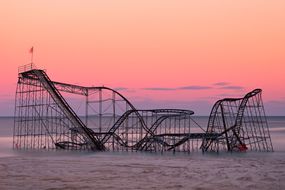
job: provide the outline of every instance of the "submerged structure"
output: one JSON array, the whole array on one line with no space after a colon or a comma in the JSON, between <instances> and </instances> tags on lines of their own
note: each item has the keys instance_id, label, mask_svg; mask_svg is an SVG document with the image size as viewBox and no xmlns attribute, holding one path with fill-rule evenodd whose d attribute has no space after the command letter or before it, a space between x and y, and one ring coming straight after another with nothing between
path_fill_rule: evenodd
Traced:
<instances>
[{"instance_id":1,"label":"submerged structure","mask_svg":"<svg viewBox=\"0 0 285 190\"><path fill-rule=\"evenodd\" d=\"M87 87L52 81L44 70L37 69L31 64L19 68L19 72L15 104L15 118L13 134L13 148L18 149L55 149L78 150L111 151L153 151L158 152L171 151L176 152L213 151L243 151L247 150L262 151L273 151L273 148L266 118L261 97L261 90L257 89L249 93L244 98L220 100L213 106L206 131L193 119L194 112L190 110L172 109L138 110L121 94L116 90L106 87ZM62 93L76 94L85 98L85 116L80 118Z\"/></svg>"},{"instance_id":2,"label":"submerged structure","mask_svg":"<svg viewBox=\"0 0 285 190\"><path fill-rule=\"evenodd\" d=\"M242 98L227 98L217 101L214 105L210 114L206 133L218 133L219 137L215 139L204 139L201 147L203 151L217 151L221 150L228 151L244 151L248 150L259 151L273 151L273 148L268 126L261 95L262 89L255 89L247 94Z\"/></svg>"}]
</instances>

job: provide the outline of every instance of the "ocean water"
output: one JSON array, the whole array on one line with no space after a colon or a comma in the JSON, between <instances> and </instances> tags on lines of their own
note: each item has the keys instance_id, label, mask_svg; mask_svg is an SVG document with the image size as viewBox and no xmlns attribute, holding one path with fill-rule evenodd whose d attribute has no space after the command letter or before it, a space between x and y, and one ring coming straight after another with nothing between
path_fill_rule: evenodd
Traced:
<instances>
[{"instance_id":1,"label":"ocean water","mask_svg":"<svg viewBox=\"0 0 285 190\"><path fill-rule=\"evenodd\" d=\"M205 154L200 153L184 154L168 154L133 152L83 152L61 151L17 151L12 149L13 117L2 117L0 120L0 189L92 189L198 189L279 189L285 189L285 117L268 117L268 121L270 128L271 136L274 148L274 153L258 153L254 152L240 153L235 153ZM196 117L194 118L205 130L207 123L208 117Z\"/></svg>"},{"instance_id":2,"label":"ocean water","mask_svg":"<svg viewBox=\"0 0 285 190\"><path fill-rule=\"evenodd\" d=\"M267 118L268 120L269 127L272 141L274 148L275 151L280 152L281 150L281 152L285 151L285 116L271 116ZM0 143L0 150L7 150L11 149L12 145L13 128L14 122L14 118L12 117L0 117ZM204 116L197 116L192 118L204 129L208 128L207 127L208 117ZM1 157L1 153L0 151L0 155Z\"/></svg>"}]
</instances>

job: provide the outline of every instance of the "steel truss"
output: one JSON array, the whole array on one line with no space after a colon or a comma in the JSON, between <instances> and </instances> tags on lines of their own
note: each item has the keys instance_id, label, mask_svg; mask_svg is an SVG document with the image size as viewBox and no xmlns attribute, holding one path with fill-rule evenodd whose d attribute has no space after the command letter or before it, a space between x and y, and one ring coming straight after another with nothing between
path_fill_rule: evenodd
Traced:
<instances>
[{"instance_id":1,"label":"steel truss","mask_svg":"<svg viewBox=\"0 0 285 190\"><path fill-rule=\"evenodd\" d=\"M248 150L259 151L273 151L273 148L270 136L269 129L265 113L262 99L261 95L262 91L261 89L255 89L247 94L242 98L228 98L217 101L214 105L211 112L208 123L207 133L218 133L219 137L215 139L203 139L202 150L205 151L219 151L223 150L228 151L244 151Z\"/></svg>"},{"instance_id":2,"label":"steel truss","mask_svg":"<svg viewBox=\"0 0 285 190\"><path fill-rule=\"evenodd\" d=\"M217 102L213 107L206 132L192 118L194 112L190 110L172 109L138 110L121 94L116 90L106 87L86 87L64 83L51 81L44 70L37 69L32 65L20 67L15 102L15 115L13 145L14 149L54 149L77 150L120 151L146 151L163 152L167 151L180 152L196 152L200 147L204 151L217 151L221 150L234 151L246 146L249 150L268 151L273 151L271 140L261 98L261 90L256 90L239 99L224 99ZM79 95L85 97L85 116L79 117L64 97L63 93ZM194 128L201 130L197 132Z\"/></svg>"}]
</instances>

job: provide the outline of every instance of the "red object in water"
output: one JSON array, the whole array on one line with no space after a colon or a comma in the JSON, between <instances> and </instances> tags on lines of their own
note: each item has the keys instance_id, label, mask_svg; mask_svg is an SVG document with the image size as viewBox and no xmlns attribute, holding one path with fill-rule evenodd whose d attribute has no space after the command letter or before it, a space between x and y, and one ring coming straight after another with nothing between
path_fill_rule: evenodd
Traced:
<instances>
[{"instance_id":1,"label":"red object in water","mask_svg":"<svg viewBox=\"0 0 285 190\"><path fill-rule=\"evenodd\" d=\"M238 147L239 151L244 152L248 149L246 145L245 144L242 144L238 145Z\"/></svg>"}]
</instances>

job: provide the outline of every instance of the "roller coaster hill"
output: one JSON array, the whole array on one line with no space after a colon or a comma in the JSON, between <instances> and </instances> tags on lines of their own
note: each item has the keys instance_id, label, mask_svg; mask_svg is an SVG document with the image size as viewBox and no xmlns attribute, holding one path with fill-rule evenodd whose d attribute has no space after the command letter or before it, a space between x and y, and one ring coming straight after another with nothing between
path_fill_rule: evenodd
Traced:
<instances>
[{"instance_id":1,"label":"roller coaster hill","mask_svg":"<svg viewBox=\"0 0 285 190\"><path fill-rule=\"evenodd\" d=\"M194 112L190 110L174 109L160 109L140 110L135 108L128 99L116 90L106 87L88 87L52 81L44 70L37 69L32 63L19 68L15 102L15 114L13 134L13 149L49 149L81 150L104 151L139 151L162 152L170 151L187 153L200 151L204 152L235 151L239 152L248 151L264 151L269 152L273 151L268 125L261 96L262 90L257 88L241 98L228 98L216 101L209 116L208 125L204 130L193 118ZM64 97L64 93L76 94L85 97L85 117L79 117Z\"/></svg>"}]
</instances>

